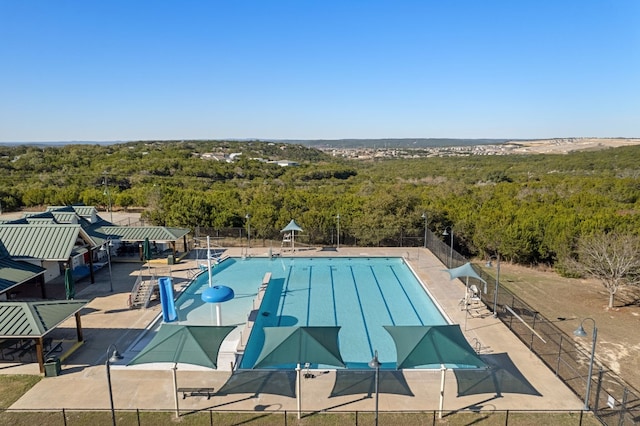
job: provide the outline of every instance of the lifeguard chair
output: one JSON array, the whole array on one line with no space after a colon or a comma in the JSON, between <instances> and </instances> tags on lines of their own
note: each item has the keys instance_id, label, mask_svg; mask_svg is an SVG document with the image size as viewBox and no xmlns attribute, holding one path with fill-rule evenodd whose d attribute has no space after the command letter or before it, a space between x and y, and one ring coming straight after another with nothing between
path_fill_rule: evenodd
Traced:
<instances>
[{"instance_id":1,"label":"lifeguard chair","mask_svg":"<svg viewBox=\"0 0 640 426\"><path fill-rule=\"evenodd\" d=\"M291 239L291 233L286 233L283 235L282 244L283 249L285 246L285 245L289 246L292 240Z\"/></svg>"}]
</instances>

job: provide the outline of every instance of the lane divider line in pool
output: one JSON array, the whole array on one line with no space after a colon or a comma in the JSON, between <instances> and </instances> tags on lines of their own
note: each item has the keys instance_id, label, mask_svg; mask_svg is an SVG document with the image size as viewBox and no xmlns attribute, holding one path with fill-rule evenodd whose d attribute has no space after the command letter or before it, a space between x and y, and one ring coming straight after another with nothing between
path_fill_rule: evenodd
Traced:
<instances>
[{"instance_id":1,"label":"lane divider line in pool","mask_svg":"<svg viewBox=\"0 0 640 426\"><path fill-rule=\"evenodd\" d=\"M332 300L333 304L334 322L335 327L336 326L338 325L337 308L336 296L335 283L334 279L333 272L334 271L333 266L329 266L331 281Z\"/></svg>"},{"instance_id":2,"label":"lane divider line in pool","mask_svg":"<svg viewBox=\"0 0 640 426\"><path fill-rule=\"evenodd\" d=\"M391 312L388 304L381 287L377 276L373 267L374 266L369 266L372 275L377 287L379 293L384 305L392 325L396 325Z\"/></svg>"},{"instance_id":3,"label":"lane divider line in pool","mask_svg":"<svg viewBox=\"0 0 640 426\"><path fill-rule=\"evenodd\" d=\"M363 325L367 339L371 355L374 351L373 346L367 324L366 318L363 311L362 306L362 302L358 288L353 266L349 266L356 295L358 301L358 305L360 308L360 312L362 319Z\"/></svg>"},{"instance_id":4,"label":"lane divider line in pool","mask_svg":"<svg viewBox=\"0 0 640 426\"><path fill-rule=\"evenodd\" d=\"M312 274L313 266L310 265L308 268L308 278L307 283L308 281L307 290L307 305L306 322L305 326L309 326L310 317L311 309L311 294Z\"/></svg>"},{"instance_id":5,"label":"lane divider line in pool","mask_svg":"<svg viewBox=\"0 0 640 426\"><path fill-rule=\"evenodd\" d=\"M424 323L418 312L418 311L408 294L405 287L400 279L397 274L393 266L389 265L390 269L393 274L405 297L412 308L417 318L420 323L420 325L424 325Z\"/></svg>"},{"instance_id":6,"label":"lane divider line in pool","mask_svg":"<svg viewBox=\"0 0 640 426\"><path fill-rule=\"evenodd\" d=\"M291 264L285 280L285 285L282 292L281 302L281 306L279 308L278 319L277 326L280 326L283 315L285 304L286 299L288 295L288 289L289 283L293 269L293 264Z\"/></svg>"}]
</instances>

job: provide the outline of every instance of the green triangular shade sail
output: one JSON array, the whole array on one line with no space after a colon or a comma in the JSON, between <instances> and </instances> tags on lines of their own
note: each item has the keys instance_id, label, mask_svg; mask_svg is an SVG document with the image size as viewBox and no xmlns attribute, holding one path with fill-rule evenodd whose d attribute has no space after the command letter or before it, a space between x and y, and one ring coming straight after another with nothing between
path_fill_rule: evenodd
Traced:
<instances>
[{"instance_id":1,"label":"green triangular shade sail","mask_svg":"<svg viewBox=\"0 0 640 426\"><path fill-rule=\"evenodd\" d=\"M217 359L220 346L228 334L233 330L236 326L192 326L172 324L163 324L149 344L131 361L128 365L162 362L185 363L217 369Z\"/></svg>"},{"instance_id":2,"label":"green triangular shade sail","mask_svg":"<svg viewBox=\"0 0 640 426\"><path fill-rule=\"evenodd\" d=\"M451 281L456 278L467 277L475 278L486 284L486 281L477 274L470 262L455 268L448 269L444 270L449 273Z\"/></svg>"},{"instance_id":3,"label":"green triangular shade sail","mask_svg":"<svg viewBox=\"0 0 640 426\"><path fill-rule=\"evenodd\" d=\"M256 362L253 368L259 368L291 364L320 364L344 367L345 365L341 357L338 346L338 334L340 327L336 326L294 327L264 327L265 342Z\"/></svg>"},{"instance_id":4,"label":"green triangular shade sail","mask_svg":"<svg viewBox=\"0 0 640 426\"><path fill-rule=\"evenodd\" d=\"M397 369L428 365L453 364L479 368L487 367L466 340L459 325L438 325L436 326L383 326L393 339L396 346L397 356Z\"/></svg>"},{"instance_id":5,"label":"green triangular shade sail","mask_svg":"<svg viewBox=\"0 0 640 426\"><path fill-rule=\"evenodd\" d=\"M285 232L296 231L301 232L304 230L295 222L296 221L292 219L286 227L281 230L281 232Z\"/></svg>"}]
</instances>

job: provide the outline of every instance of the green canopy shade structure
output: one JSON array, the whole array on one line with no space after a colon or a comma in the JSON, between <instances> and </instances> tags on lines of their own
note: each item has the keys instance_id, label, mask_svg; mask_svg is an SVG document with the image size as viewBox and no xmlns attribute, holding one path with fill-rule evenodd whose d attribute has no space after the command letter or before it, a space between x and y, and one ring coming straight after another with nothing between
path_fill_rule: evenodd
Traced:
<instances>
[{"instance_id":1,"label":"green canopy shade structure","mask_svg":"<svg viewBox=\"0 0 640 426\"><path fill-rule=\"evenodd\" d=\"M152 340L128 365L165 362L193 364L210 368L217 369L217 359L220 346L228 334L233 330L236 326L213 326L183 325L164 323L160 328Z\"/></svg>"},{"instance_id":2,"label":"green canopy shade structure","mask_svg":"<svg viewBox=\"0 0 640 426\"><path fill-rule=\"evenodd\" d=\"M301 370L300 365L304 363L317 364L345 367L338 346L338 338L339 326L306 326L294 327L264 327L265 341L261 352L253 368L260 368L272 366L285 366L291 364L296 364L296 380L297 410L299 420L301 416Z\"/></svg>"},{"instance_id":3,"label":"green canopy shade structure","mask_svg":"<svg viewBox=\"0 0 640 426\"><path fill-rule=\"evenodd\" d=\"M272 366L281 366L289 364L300 364L304 363L317 364L345 367L338 348L338 338L339 326L316 326L294 327L264 327L265 342L261 352L253 368L260 368Z\"/></svg>"},{"instance_id":4,"label":"green canopy shade structure","mask_svg":"<svg viewBox=\"0 0 640 426\"><path fill-rule=\"evenodd\" d=\"M70 268L66 268L65 271L64 279L65 289L65 295L67 300L71 300L75 298L75 282Z\"/></svg>"},{"instance_id":5,"label":"green canopy shade structure","mask_svg":"<svg viewBox=\"0 0 640 426\"><path fill-rule=\"evenodd\" d=\"M463 265L455 268L445 270L449 273L451 280L456 278L467 277L475 278L479 280L484 283L486 283L485 280L480 277L469 262L468 262Z\"/></svg>"},{"instance_id":6,"label":"green canopy shade structure","mask_svg":"<svg viewBox=\"0 0 640 426\"><path fill-rule=\"evenodd\" d=\"M183 363L197 365L217 369L217 359L220 346L228 334L233 330L236 326L192 326L164 323L151 341L128 365L133 365L147 363L169 362L174 363L173 373L174 397L176 416L179 416L177 376L177 363Z\"/></svg>"},{"instance_id":7,"label":"green canopy shade structure","mask_svg":"<svg viewBox=\"0 0 640 426\"><path fill-rule=\"evenodd\" d=\"M487 366L469 344L466 340L459 325L439 325L435 326L383 326L393 339L396 347L397 357L397 368L408 368L432 365L441 365L441 383L439 416L441 419L444 403L444 393L446 365L454 364L456 369L462 366L469 368L483 368Z\"/></svg>"},{"instance_id":8,"label":"green canopy shade structure","mask_svg":"<svg viewBox=\"0 0 640 426\"><path fill-rule=\"evenodd\" d=\"M452 364L478 368L486 366L464 337L459 325L439 325L435 326L383 326L393 339L397 349L397 369L434 365Z\"/></svg>"},{"instance_id":9,"label":"green canopy shade structure","mask_svg":"<svg viewBox=\"0 0 640 426\"><path fill-rule=\"evenodd\" d=\"M293 252L295 249L295 232L301 232L304 230L292 219L286 227L281 230L282 233L289 233L291 236L291 246Z\"/></svg>"},{"instance_id":10,"label":"green canopy shade structure","mask_svg":"<svg viewBox=\"0 0 640 426\"><path fill-rule=\"evenodd\" d=\"M466 332L467 320L468 309L469 287L469 278L473 278L478 280L483 283L484 288L483 291L486 295L487 291L486 287L487 285L485 280L478 275L471 264L468 262L463 265L456 268L447 269L446 272L448 272L451 280L464 277L466 278L465 283L465 292L463 300L465 313L465 323L464 321L465 330Z\"/></svg>"}]
</instances>

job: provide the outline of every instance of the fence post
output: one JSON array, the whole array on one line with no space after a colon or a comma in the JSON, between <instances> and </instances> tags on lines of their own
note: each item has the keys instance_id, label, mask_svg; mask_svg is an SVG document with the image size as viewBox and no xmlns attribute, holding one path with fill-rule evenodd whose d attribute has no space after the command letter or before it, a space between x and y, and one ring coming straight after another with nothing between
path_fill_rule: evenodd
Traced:
<instances>
[{"instance_id":1,"label":"fence post","mask_svg":"<svg viewBox=\"0 0 640 426\"><path fill-rule=\"evenodd\" d=\"M356 409L355 414L355 426L359 425L358 424L358 412Z\"/></svg>"},{"instance_id":2,"label":"fence post","mask_svg":"<svg viewBox=\"0 0 640 426\"><path fill-rule=\"evenodd\" d=\"M515 310L515 295L512 295L512 299L511 308ZM513 315L510 315L509 320L509 329L512 330L512 325Z\"/></svg>"},{"instance_id":3,"label":"fence post","mask_svg":"<svg viewBox=\"0 0 640 426\"><path fill-rule=\"evenodd\" d=\"M287 412L285 409L284 414L284 425L287 426Z\"/></svg>"},{"instance_id":4,"label":"fence post","mask_svg":"<svg viewBox=\"0 0 640 426\"><path fill-rule=\"evenodd\" d=\"M623 396L620 408L620 411L619 426L623 426L624 424L624 419L626 410L626 406L628 395L628 388L625 387L623 392Z\"/></svg>"},{"instance_id":5,"label":"fence post","mask_svg":"<svg viewBox=\"0 0 640 426\"><path fill-rule=\"evenodd\" d=\"M213 424L213 410L209 409L210 417L210 426L213 426L214 422Z\"/></svg>"},{"instance_id":6,"label":"fence post","mask_svg":"<svg viewBox=\"0 0 640 426\"><path fill-rule=\"evenodd\" d=\"M535 330L535 327L537 315L538 312L534 312L533 314L532 329L531 337L530 342L530 346L529 348L532 352L533 350L533 343L535 335L534 331L533 330Z\"/></svg>"},{"instance_id":7,"label":"fence post","mask_svg":"<svg viewBox=\"0 0 640 426\"><path fill-rule=\"evenodd\" d=\"M509 419L509 410L506 410L505 417L505 426L508 425Z\"/></svg>"},{"instance_id":8,"label":"fence post","mask_svg":"<svg viewBox=\"0 0 640 426\"><path fill-rule=\"evenodd\" d=\"M556 367L555 375L558 376L559 372L561 358L562 350L563 336L561 333L560 338L558 354L557 366Z\"/></svg>"},{"instance_id":9,"label":"fence post","mask_svg":"<svg viewBox=\"0 0 640 426\"><path fill-rule=\"evenodd\" d=\"M137 407L136 412L138 426L141 426L140 413L139 409Z\"/></svg>"},{"instance_id":10,"label":"fence post","mask_svg":"<svg viewBox=\"0 0 640 426\"><path fill-rule=\"evenodd\" d=\"M63 422L64 426L68 425L67 424L66 419L66 415L64 407L62 410L63 420Z\"/></svg>"},{"instance_id":11,"label":"fence post","mask_svg":"<svg viewBox=\"0 0 640 426\"><path fill-rule=\"evenodd\" d=\"M603 374L603 369L601 365L598 372L598 378L596 390L595 395L595 399L593 411L596 416L598 416L597 411L598 411L598 407L599 397L601 389Z\"/></svg>"}]
</instances>

